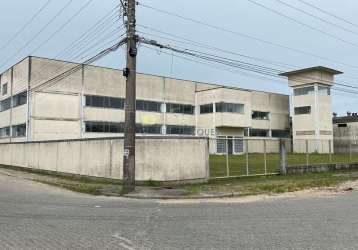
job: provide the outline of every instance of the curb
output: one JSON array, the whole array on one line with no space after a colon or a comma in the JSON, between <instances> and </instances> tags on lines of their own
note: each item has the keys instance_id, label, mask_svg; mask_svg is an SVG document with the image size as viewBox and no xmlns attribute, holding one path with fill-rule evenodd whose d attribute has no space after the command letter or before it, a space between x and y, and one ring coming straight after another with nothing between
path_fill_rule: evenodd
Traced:
<instances>
[{"instance_id":1,"label":"curb","mask_svg":"<svg viewBox=\"0 0 358 250\"><path fill-rule=\"evenodd\" d=\"M214 199L231 198L243 196L241 194L237 193L230 193L228 194L214 195L194 196L144 196L134 195L128 194L120 196L123 197L131 199L146 200L190 200L209 199Z\"/></svg>"}]
</instances>

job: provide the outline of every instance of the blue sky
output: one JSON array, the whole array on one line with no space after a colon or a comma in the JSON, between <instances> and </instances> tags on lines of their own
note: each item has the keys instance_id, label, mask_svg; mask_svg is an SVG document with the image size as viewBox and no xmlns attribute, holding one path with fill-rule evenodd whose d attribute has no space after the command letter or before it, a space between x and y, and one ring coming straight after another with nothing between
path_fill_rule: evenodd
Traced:
<instances>
[{"instance_id":1,"label":"blue sky","mask_svg":"<svg viewBox=\"0 0 358 250\"><path fill-rule=\"evenodd\" d=\"M337 77L337 82L353 85L358 85L358 47L333 39L328 36L293 22L257 6L246 0L194 0L167 1L159 0L140 0L145 4L199 20L204 22L287 46L330 58L334 60L357 66L353 67L343 65L294 52L288 50L188 22L138 6L138 23L153 28L237 53L292 65L291 69L321 65L338 69L346 73L342 76ZM138 71L146 73L170 76L180 78L282 93L289 93L286 81L278 79L264 79L260 76L247 72L231 72L224 70L219 66L215 68L191 62L140 46L138 61ZM356 14L358 2L353 0L305 0L311 3L357 24L357 26L347 24L306 6L297 0L286 1L286 2L352 31L347 32L291 9L275 0L265 0L259 2L294 18L352 43L358 43L358 18ZM0 51L0 65L24 45L28 45L0 69L1 71L28 55L43 42L62 24L87 2L87 0L74 0L64 12L38 37L30 45L26 42L66 4L69 0L53 0L34 22L23 32L4 50ZM119 0L94 0L91 4L67 26L47 43L40 47L33 55L53 57L63 50L82 33L117 5ZM26 21L48 0L1 0L2 15L0 17L1 30L0 37L0 48ZM349 94L333 91L333 111L343 114L347 111L357 112L358 95ZM124 56L123 49L120 50L100 60L96 64L120 69L124 67ZM256 61L249 62L276 68L282 70L289 69L282 66L275 66ZM209 52L236 59L247 60L234 55L229 56L216 51ZM145 35L150 38L154 38L166 44L174 42L152 36ZM153 33L139 26L137 30ZM190 45L180 45L184 47L195 48ZM93 36L93 43L97 37ZM74 52L80 52L81 48Z\"/></svg>"}]
</instances>

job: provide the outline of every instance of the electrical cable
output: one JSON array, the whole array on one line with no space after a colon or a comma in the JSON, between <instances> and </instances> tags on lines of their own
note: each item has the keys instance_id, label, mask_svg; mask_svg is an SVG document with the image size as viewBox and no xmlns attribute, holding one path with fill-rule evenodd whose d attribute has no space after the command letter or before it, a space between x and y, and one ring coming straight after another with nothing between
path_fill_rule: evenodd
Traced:
<instances>
[{"instance_id":1,"label":"electrical cable","mask_svg":"<svg viewBox=\"0 0 358 250\"><path fill-rule=\"evenodd\" d=\"M281 0L274 0L290 8L305 14L311 17L319 20L323 22L331 25L335 27L345 31L351 33L355 35L358 35L358 32L356 32L350 29L346 28L345 27L333 22L327 20L311 13L295 6L285 2Z\"/></svg>"},{"instance_id":2,"label":"electrical cable","mask_svg":"<svg viewBox=\"0 0 358 250\"><path fill-rule=\"evenodd\" d=\"M305 27L320 33L325 35L334 39L350 45L358 48L358 44L348 41L330 33L315 27L300 21L296 19L281 12L266 6L254 0L246 0L248 1L253 4L254 4L271 12L275 14L290 20Z\"/></svg>"},{"instance_id":3,"label":"electrical cable","mask_svg":"<svg viewBox=\"0 0 358 250\"><path fill-rule=\"evenodd\" d=\"M53 0L48 0L48 1L44 3L36 13L20 28L10 39L6 42L5 43L0 49L0 51L4 50L9 45L28 27L29 27L32 23L42 12L51 2Z\"/></svg>"},{"instance_id":4,"label":"electrical cable","mask_svg":"<svg viewBox=\"0 0 358 250\"><path fill-rule=\"evenodd\" d=\"M179 19L204 26L223 32L253 40L270 45L276 47L282 48L288 50L301 54L312 57L342 65L353 68L357 69L358 65L354 65L343 62L316 54L310 52L295 48L276 43L266 40L253 36L235 31L215 25L207 23L191 18L187 17L174 13L164 10L153 7L146 4L140 3L138 3L138 5L151 10L164 14L175 17Z\"/></svg>"},{"instance_id":5,"label":"electrical cable","mask_svg":"<svg viewBox=\"0 0 358 250\"><path fill-rule=\"evenodd\" d=\"M30 40L25 42L25 43L22 47L9 57L5 60L5 62L0 65L0 69L1 68L9 62L15 57L24 49L30 45L40 34L56 20L71 4L73 1L74 0L69 0L51 19L33 36L32 36Z\"/></svg>"},{"instance_id":6,"label":"electrical cable","mask_svg":"<svg viewBox=\"0 0 358 250\"><path fill-rule=\"evenodd\" d=\"M33 54L39 50L40 48L46 44L57 35L68 25L79 15L94 1L92 0L88 0L84 5L80 7L80 9L76 12L63 24L57 29L44 41L29 53L29 54Z\"/></svg>"},{"instance_id":7,"label":"electrical cable","mask_svg":"<svg viewBox=\"0 0 358 250\"><path fill-rule=\"evenodd\" d=\"M310 7L320 11L321 12L325 14L335 18L346 23L351 25L357 28L358 28L358 25L348 20L338 16L334 14L316 6L303 0L296 0L298 1L306 5L306 6L310 6Z\"/></svg>"},{"instance_id":8,"label":"electrical cable","mask_svg":"<svg viewBox=\"0 0 358 250\"><path fill-rule=\"evenodd\" d=\"M164 49L172 51L176 53L184 54L193 57L229 66L246 70L260 74L263 74L268 76L277 77L284 77L280 75L279 70L267 68L268 67L262 67L259 65L255 65L243 63L240 61L235 60L222 57L219 56L192 50L188 49L183 50L181 49L173 48L172 46L159 44L156 41L140 38L140 42L160 48L160 49ZM303 83L307 83L307 80L314 81L322 81L322 79L313 78L305 77L295 77L294 80L296 81L300 81ZM356 86L347 85L338 83L334 83L330 81L327 81L327 84L333 84L354 89L358 89L358 87Z\"/></svg>"}]
</instances>

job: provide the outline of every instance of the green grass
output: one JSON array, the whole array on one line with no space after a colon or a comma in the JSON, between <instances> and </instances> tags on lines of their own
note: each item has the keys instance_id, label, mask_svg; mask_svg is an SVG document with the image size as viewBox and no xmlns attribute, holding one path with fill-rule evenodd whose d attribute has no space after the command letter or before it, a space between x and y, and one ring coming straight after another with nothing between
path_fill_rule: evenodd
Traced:
<instances>
[{"instance_id":1,"label":"green grass","mask_svg":"<svg viewBox=\"0 0 358 250\"><path fill-rule=\"evenodd\" d=\"M312 173L301 175L283 175L261 176L257 176L237 178L219 179L211 180L206 184L189 185L185 187L189 195L193 195L203 193L210 193L214 192L219 193L234 193L240 196L264 194L272 194L297 191L312 188L335 187L344 182L358 180L358 171L333 171L335 172L316 173Z\"/></svg>"},{"instance_id":2,"label":"green grass","mask_svg":"<svg viewBox=\"0 0 358 250\"><path fill-rule=\"evenodd\" d=\"M227 175L227 160L225 155L210 155L209 161L210 171L210 177L223 177ZM246 159L246 155L229 155L228 159L229 167L229 176L239 176L247 174ZM248 159L248 163L249 175L258 174L265 174L264 154L249 154ZM267 173L277 173L280 161L279 154L267 154L267 164L266 169ZM287 156L288 166L297 165L306 165L306 154L288 154ZM333 154L332 157L332 163L337 163L358 162L358 154L353 154L351 161L349 154ZM310 154L308 160L310 164L316 164L329 163L330 161L328 154Z\"/></svg>"}]
</instances>

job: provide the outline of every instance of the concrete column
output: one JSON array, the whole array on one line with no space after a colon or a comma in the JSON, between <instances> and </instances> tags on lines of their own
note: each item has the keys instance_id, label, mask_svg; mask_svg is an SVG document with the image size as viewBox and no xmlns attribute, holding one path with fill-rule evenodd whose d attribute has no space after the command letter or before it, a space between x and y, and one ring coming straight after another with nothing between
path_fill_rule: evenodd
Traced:
<instances>
[{"instance_id":1,"label":"concrete column","mask_svg":"<svg viewBox=\"0 0 358 250\"><path fill-rule=\"evenodd\" d=\"M28 76L27 99L27 103L26 122L26 141L30 141L32 140L31 131L31 90L31 83L32 65L32 58L30 55L29 59Z\"/></svg>"},{"instance_id":2,"label":"concrete column","mask_svg":"<svg viewBox=\"0 0 358 250\"><path fill-rule=\"evenodd\" d=\"M315 140L316 138L315 147L315 152L316 150L319 154L320 136L320 126L319 113L318 88L318 83L314 84L314 105L315 109L314 113L315 125Z\"/></svg>"},{"instance_id":3,"label":"concrete column","mask_svg":"<svg viewBox=\"0 0 358 250\"><path fill-rule=\"evenodd\" d=\"M280 139L280 165L279 170L280 174L286 174L287 172L287 159L286 146L285 141L284 139Z\"/></svg>"},{"instance_id":4,"label":"concrete column","mask_svg":"<svg viewBox=\"0 0 358 250\"><path fill-rule=\"evenodd\" d=\"M9 118L10 122L10 142L12 142L12 119L13 107L12 103L13 89L13 66L11 69L11 74L10 87L9 85L10 89L10 98L9 96L10 100L10 120Z\"/></svg>"},{"instance_id":5,"label":"concrete column","mask_svg":"<svg viewBox=\"0 0 358 250\"><path fill-rule=\"evenodd\" d=\"M83 138L84 134L85 131L83 130L85 129L84 124L84 108L85 104L84 87L84 67L86 67L82 64L81 88L80 99L80 131L80 138Z\"/></svg>"}]
</instances>

